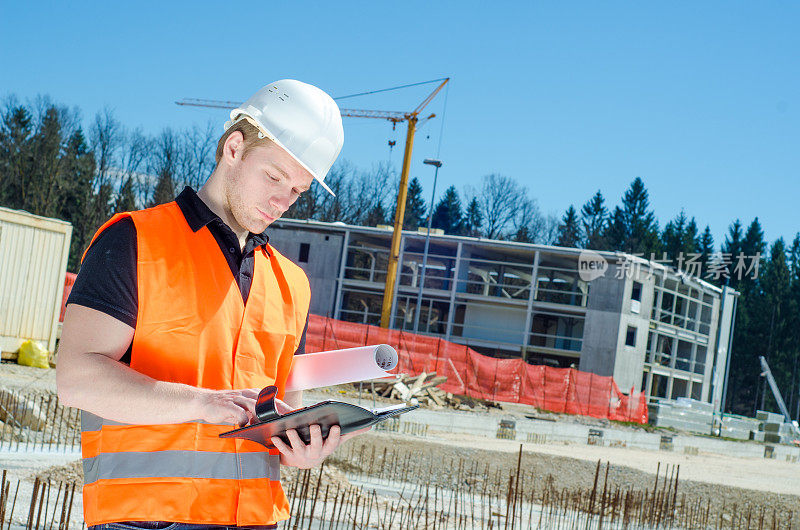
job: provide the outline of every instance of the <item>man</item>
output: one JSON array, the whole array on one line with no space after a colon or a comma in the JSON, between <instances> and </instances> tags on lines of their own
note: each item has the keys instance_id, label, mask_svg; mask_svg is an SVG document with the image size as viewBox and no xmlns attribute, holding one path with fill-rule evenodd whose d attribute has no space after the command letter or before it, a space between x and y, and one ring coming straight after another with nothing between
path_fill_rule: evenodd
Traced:
<instances>
[{"instance_id":1,"label":"man","mask_svg":"<svg viewBox=\"0 0 800 530\"><path fill-rule=\"evenodd\" d=\"M197 194L188 187L173 202L150 209L116 215L99 229L87 251L67 306L58 356L57 383L61 403L82 409L82 450L84 461L84 516L87 526L112 524L118 528L212 528L220 526L268 528L289 516L289 506L279 481L279 464L304 468L317 465L350 435L341 436L337 426L322 441L319 426L311 426L311 442L306 446L294 431L289 431L290 446L274 437L275 451L246 440L219 438L218 434L252 421L258 390L273 383L279 390L279 413L302 406L302 394L283 392L294 354L304 353L310 290L304 271L268 245L265 229L278 218L316 181L330 192L323 180L342 148L343 134L339 109L327 94L315 87L290 79L265 86L232 114L216 150L217 167Z\"/></svg>"}]
</instances>

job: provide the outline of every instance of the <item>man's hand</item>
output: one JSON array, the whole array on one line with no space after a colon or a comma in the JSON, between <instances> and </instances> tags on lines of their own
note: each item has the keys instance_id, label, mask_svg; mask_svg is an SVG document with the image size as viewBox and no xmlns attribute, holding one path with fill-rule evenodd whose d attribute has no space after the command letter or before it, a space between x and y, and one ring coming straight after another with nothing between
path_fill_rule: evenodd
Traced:
<instances>
[{"instance_id":1,"label":"man's hand","mask_svg":"<svg viewBox=\"0 0 800 530\"><path fill-rule=\"evenodd\" d=\"M323 443L320 426L315 424L310 426L311 443L306 445L294 429L285 432L291 443L289 447L278 437L272 437L271 441L281 453L281 464L302 469L312 468L318 465L338 447L341 443L354 436L370 430L367 428L341 435L339 426L334 424L331 428L328 436Z\"/></svg>"},{"instance_id":2,"label":"man's hand","mask_svg":"<svg viewBox=\"0 0 800 530\"><path fill-rule=\"evenodd\" d=\"M217 391L204 389L198 389L198 402L199 410L198 417L207 422L215 424L230 424L238 426L243 426L253 422L256 417L255 412L255 406L260 389L222 390Z\"/></svg>"},{"instance_id":3,"label":"man's hand","mask_svg":"<svg viewBox=\"0 0 800 530\"><path fill-rule=\"evenodd\" d=\"M327 438L323 442L321 434L321 429L319 425L310 425L311 443L305 444L294 429L285 432L291 444L287 446L279 437L272 437L271 441L281 453L281 464L292 467L305 469L317 466L343 442L354 436L368 431L370 427L342 435L340 431L340 427L336 425L332 427ZM278 413L283 415L296 409L276 397L274 401ZM302 402L302 394L299 393L292 395L293 402L297 404L299 409ZM287 392L286 399L291 396Z\"/></svg>"}]
</instances>

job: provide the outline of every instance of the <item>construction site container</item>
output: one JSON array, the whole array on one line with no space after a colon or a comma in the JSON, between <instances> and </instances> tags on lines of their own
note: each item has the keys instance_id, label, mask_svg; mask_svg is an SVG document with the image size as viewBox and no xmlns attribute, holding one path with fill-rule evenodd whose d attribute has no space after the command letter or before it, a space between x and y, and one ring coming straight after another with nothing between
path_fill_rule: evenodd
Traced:
<instances>
[{"instance_id":1,"label":"construction site container","mask_svg":"<svg viewBox=\"0 0 800 530\"><path fill-rule=\"evenodd\" d=\"M32 339L38 341L52 353L55 349L72 229L70 222L33 215L27 212L0 207L0 349L3 353L16 351L25 340Z\"/></svg>"}]
</instances>

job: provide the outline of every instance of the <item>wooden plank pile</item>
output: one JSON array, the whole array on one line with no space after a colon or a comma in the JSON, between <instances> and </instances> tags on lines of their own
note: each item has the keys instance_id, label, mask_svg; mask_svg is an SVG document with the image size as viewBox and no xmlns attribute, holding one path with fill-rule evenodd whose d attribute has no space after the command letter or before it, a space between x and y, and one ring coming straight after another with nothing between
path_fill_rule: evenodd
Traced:
<instances>
[{"instance_id":1,"label":"wooden plank pile","mask_svg":"<svg viewBox=\"0 0 800 530\"><path fill-rule=\"evenodd\" d=\"M395 379L382 379L370 381L367 388L374 389L375 395L405 402L415 400L421 405L434 409L441 409L447 407L465 410L474 409L476 405L482 405L487 408L502 408L498 403L454 395L438 388L439 385L447 381L447 376L440 376L435 372L423 372L417 375L398 374Z\"/></svg>"},{"instance_id":2,"label":"wooden plank pile","mask_svg":"<svg viewBox=\"0 0 800 530\"><path fill-rule=\"evenodd\" d=\"M437 386L447 381L447 376L439 376L434 372L423 372L416 376L401 374L394 379L383 379L372 381L370 386L377 396L408 402L415 398L420 404L437 409L441 409L448 405L452 395L440 390Z\"/></svg>"}]
</instances>

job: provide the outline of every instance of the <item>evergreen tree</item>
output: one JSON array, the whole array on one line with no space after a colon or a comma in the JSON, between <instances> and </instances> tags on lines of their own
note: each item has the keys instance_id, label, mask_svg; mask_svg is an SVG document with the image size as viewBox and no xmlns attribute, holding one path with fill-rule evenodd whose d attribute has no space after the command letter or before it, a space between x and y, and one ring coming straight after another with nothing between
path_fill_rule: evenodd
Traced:
<instances>
[{"instance_id":1,"label":"evergreen tree","mask_svg":"<svg viewBox=\"0 0 800 530\"><path fill-rule=\"evenodd\" d=\"M658 235L658 225L654 213L650 210L648 193L641 178L637 177L623 196L621 207L616 207L606 232L611 248L632 254L641 254L649 258L651 254L657 254L660 247Z\"/></svg>"},{"instance_id":2,"label":"evergreen tree","mask_svg":"<svg viewBox=\"0 0 800 530\"><path fill-rule=\"evenodd\" d=\"M577 212L573 205L570 205L564 215L558 228L558 236L556 244L563 247L575 247L579 246L581 239L581 230L580 223Z\"/></svg>"},{"instance_id":3,"label":"evergreen tree","mask_svg":"<svg viewBox=\"0 0 800 530\"><path fill-rule=\"evenodd\" d=\"M742 250L742 241L743 237L741 221L737 218L729 227L728 232L721 248L721 252L730 263ZM727 283L735 287L736 282L731 283L731 278L720 278L722 284ZM732 270L732 266L728 264L728 275L730 276Z\"/></svg>"},{"instance_id":4,"label":"evergreen tree","mask_svg":"<svg viewBox=\"0 0 800 530\"><path fill-rule=\"evenodd\" d=\"M386 221L386 214L382 204L379 202L377 202L368 213L365 219L365 224L368 226L375 226L383 224L387 224Z\"/></svg>"},{"instance_id":5,"label":"evergreen tree","mask_svg":"<svg viewBox=\"0 0 800 530\"><path fill-rule=\"evenodd\" d=\"M597 250L607 250L607 243L604 235L608 221L608 210L604 204L605 200L599 189L594 196L584 204L581 210L581 222L585 238L584 243L585 248Z\"/></svg>"},{"instance_id":6,"label":"evergreen tree","mask_svg":"<svg viewBox=\"0 0 800 530\"><path fill-rule=\"evenodd\" d=\"M790 273L790 283L789 298L785 325L786 329L786 339L791 346L787 356L791 358L791 383L789 389L787 403L790 413L794 414L795 419L800 419L800 396L797 388L800 383L800 233L797 233L789 250L788 262Z\"/></svg>"},{"instance_id":7,"label":"evergreen tree","mask_svg":"<svg viewBox=\"0 0 800 530\"><path fill-rule=\"evenodd\" d=\"M748 227L741 241L738 252L731 255L731 286L742 292L753 293L758 291L760 283L757 278L764 271L767 244L764 240L764 234L757 216Z\"/></svg>"},{"instance_id":8,"label":"evergreen tree","mask_svg":"<svg viewBox=\"0 0 800 530\"><path fill-rule=\"evenodd\" d=\"M459 196L455 186L451 186L446 190L444 195L435 208L432 217L432 227L442 229L448 234L460 234L462 230L462 210Z\"/></svg>"},{"instance_id":9,"label":"evergreen tree","mask_svg":"<svg viewBox=\"0 0 800 530\"><path fill-rule=\"evenodd\" d=\"M481 231L483 220L480 206L476 198L473 197L468 206L464 215L462 226L463 226L463 234L471 237L478 237L481 235Z\"/></svg>"},{"instance_id":10,"label":"evergreen tree","mask_svg":"<svg viewBox=\"0 0 800 530\"><path fill-rule=\"evenodd\" d=\"M3 114L0 129L0 180L0 205L15 209L23 208L23 192L26 176L31 174L30 168L34 160L30 152L29 138L33 135L33 121L27 109L22 106L12 106Z\"/></svg>"},{"instance_id":11,"label":"evergreen tree","mask_svg":"<svg viewBox=\"0 0 800 530\"><path fill-rule=\"evenodd\" d=\"M58 185L57 180L62 162L62 147L65 139L62 135L62 127L59 110L50 105L45 111L40 124L31 141L31 153L35 160L27 180L24 197L24 209L36 214L51 217L55 215L58 205L56 189ZM81 134L77 142L84 142ZM71 137L68 141L73 142Z\"/></svg>"},{"instance_id":12,"label":"evergreen tree","mask_svg":"<svg viewBox=\"0 0 800 530\"><path fill-rule=\"evenodd\" d=\"M415 176L409 181L404 216L403 229L408 230L416 230L421 226L425 226L427 211L423 197L423 190L420 182ZM392 213L392 221L394 221L396 214L396 205Z\"/></svg>"},{"instance_id":13,"label":"evergreen tree","mask_svg":"<svg viewBox=\"0 0 800 530\"><path fill-rule=\"evenodd\" d=\"M662 232L661 241L662 249L675 267L679 267L684 268L683 265L687 260L691 259L693 254L699 253L700 248L697 225L695 219L688 220L685 213L682 209L678 216L673 220L669 221Z\"/></svg>"},{"instance_id":14,"label":"evergreen tree","mask_svg":"<svg viewBox=\"0 0 800 530\"><path fill-rule=\"evenodd\" d=\"M622 250L628 237L627 232L625 216L623 210L619 207L615 207L610 216L602 237L606 244L606 250Z\"/></svg>"},{"instance_id":15,"label":"evergreen tree","mask_svg":"<svg viewBox=\"0 0 800 530\"><path fill-rule=\"evenodd\" d=\"M784 396L789 396L788 391L792 383L793 364L797 347L792 341L788 325L792 316L790 312L792 308L791 297L791 273L787 259L785 242L781 237L771 246L769 259L765 264L763 275L763 323L768 331L765 347L761 354L766 357L779 388ZM771 392L767 391L764 409L776 411L777 405Z\"/></svg>"},{"instance_id":16,"label":"evergreen tree","mask_svg":"<svg viewBox=\"0 0 800 530\"><path fill-rule=\"evenodd\" d=\"M793 277L800 278L800 232L798 232L793 240L789 253L789 263L791 272Z\"/></svg>"},{"instance_id":17,"label":"evergreen tree","mask_svg":"<svg viewBox=\"0 0 800 530\"><path fill-rule=\"evenodd\" d=\"M125 181L120 189L115 201L113 211L116 213L133 211L137 209L133 187L133 181L131 177L125 180Z\"/></svg>"},{"instance_id":18,"label":"evergreen tree","mask_svg":"<svg viewBox=\"0 0 800 530\"><path fill-rule=\"evenodd\" d=\"M151 161L150 172L156 175L157 180L149 206L154 206L166 203L174 200L176 179L179 165L179 135L167 127L159 136L156 141L154 154Z\"/></svg>"},{"instance_id":19,"label":"evergreen tree","mask_svg":"<svg viewBox=\"0 0 800 530\"><path fill-rule=\"evenodd\" d=\"M108 217L106 207L98 211L94 187L95 165L94 156L89 150L82 133L80 129L71 135L65 148L59 181L61 182L61 201L59 212L54 215L72 223L73 229L68 266L68 270L77 271L81 254L88 244L97 229Z\"/></svg>"},{"instance_id":20,"label":"evergreen tree","mask_svg":"<svg viewBox=\"0 0 800 530\"><path fill-rule=\"evenodd\" d=\"M756 217L742 236L741 223L737 220L731 226L722 251L731 254L729 285L741 293L737 306L729 388L735 389L735 393L730 393L730 409L738 413L752 415L761 404L761 398L764 394L764 382L758 375L760 371L758 356L763 355L771 348L771 341L776 340L775 321L772 312L776 310L774 297L768 297L766 293L770 288L766 285L781 275L776 273L776 268L781 268L780 263L768 264L764 256L766 247L760 223ZM783 242L776 246L785 250ZM768 275L764 268L768 268L772 271Z\"/></svg>"},{"instance_id":21,"label":"evergreen tree","mask_svg":"<svg viewBox=\"0 0 800 530\"><path fill-rule=\"evenodd\" d=\"M155 206L167 203L175 199L175 190L173 178L171 174L164 172L159 175L155 189L149 206Z\"/></svg>"},{"instance_id":22,"label":"evergreen tree","mask_svg":"<svg viewBox=\"0 0 800 530\"><path fill-rule=\"evenodd\" d=\"M708 265L712 255L714 252L714 240L708 225L707 224L700 238L699 251L701 255L700 259L701 265L701 277L706 279L706 273L708 270Z\"/></svg>"},{"instance_id":23,"label":"evergreen tree","mask_svg":"<svg viewBox=\"0 0 800 530\"><path fill-rule=\"evenodd\" d=\"M756 216L749 226L742 241L741 250L745 257L759 258L763 259L766 251L767 246L764 240L764 235L763 230L757 217ZM785 245L781 239L781 246L785 249Z\"/></svg>"},{"instance_id":24,"label":"evergreen tree","mask_svg":"<svg viewBox=\"0 0 800 530\"><path fill-rule=\"evenodd\" d=\"M700 232L696 220L693 216L688 223L684 241L684 249L691 249L690 253L698 253L700 250Z\"/></svg>"},{"instance_id":25,"label":"evergreen tree","mask_svg":"<svg viewBox=\"0 0 800 530\"><path fill-rule=\"evenodd\" d=\"M512 240L516 242L527 243L535 243L534 237L529 226L525 225L521 225L513 235Z\"/></svg>"}]
</instances>

